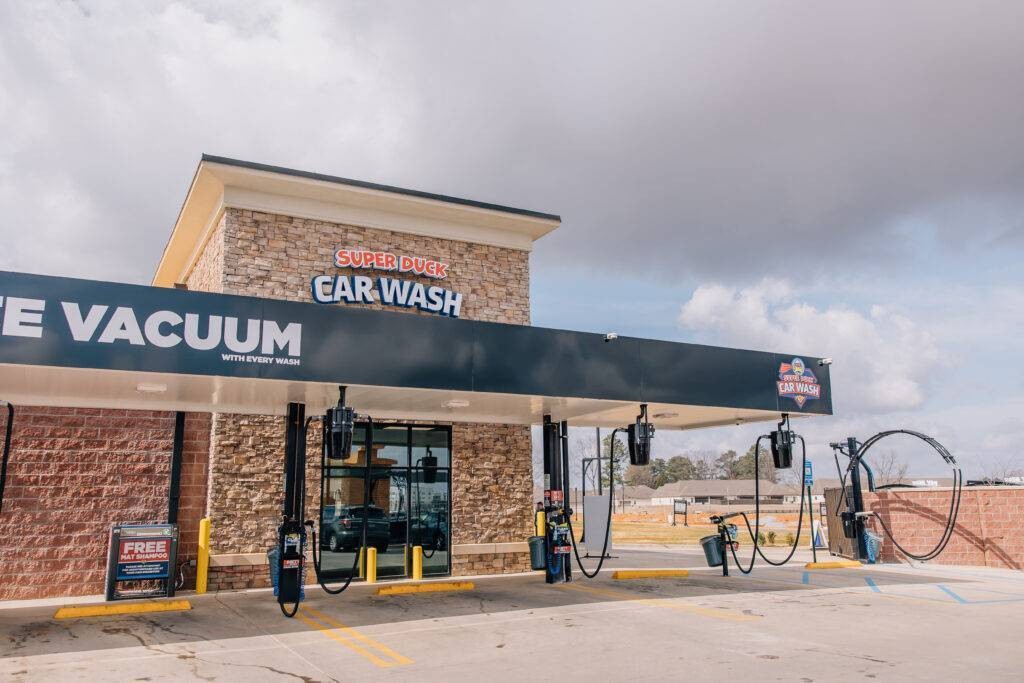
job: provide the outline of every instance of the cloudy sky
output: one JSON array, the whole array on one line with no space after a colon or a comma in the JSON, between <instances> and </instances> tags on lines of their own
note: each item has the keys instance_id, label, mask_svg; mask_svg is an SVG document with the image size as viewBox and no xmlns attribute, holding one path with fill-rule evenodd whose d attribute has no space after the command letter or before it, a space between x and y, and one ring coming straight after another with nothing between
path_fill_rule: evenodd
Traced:
<instances>
[{"instance_id":1,"label":"cloudy sky","mask_svg":"<svg viewBox=\"0 0 1024 683\"><path fill-rule=\"evenodd\" d=\"M1024 86L1024 4L1017 2L699 3L275 2L81 2L0 3L0 269L148 283L201 153L212 153L558 213L564 226L537 244L532 263L534 324L834 357L835 416L801 424L819 468L827 466L827 441L899 426L928 431L950 446L973 476L1024 466L1024 267ZM658 435L656 455L668 456L685 449L745 449L755 427ZM914 472L941 474L925 451L906 450Z\"/></svg>"}]
</instances>

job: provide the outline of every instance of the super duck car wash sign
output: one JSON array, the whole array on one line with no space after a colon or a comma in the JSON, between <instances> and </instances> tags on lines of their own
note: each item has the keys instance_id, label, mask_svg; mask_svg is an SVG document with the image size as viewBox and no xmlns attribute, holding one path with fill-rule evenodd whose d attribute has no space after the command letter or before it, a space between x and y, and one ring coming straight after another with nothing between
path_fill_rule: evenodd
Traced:
<instances>
[{"instance_id":1,"label":"super duck car wash sign","mask_svg":"<svg viewBox=\"0 0 1024 683\"><path fill-rule=\"evenodd\" d=\"M462 295L438 285L429 285L384 274L373 277L362 275L316 275L311 282L311 294L316 303L379 304L416 309L456 318L460 315ZM384 273L407 273L440 281L448 277L449 264L419 256L397 255L389 252L339 248L335 253L335 265L340 268L377 271Z\"/></svg>"}]
</instances>

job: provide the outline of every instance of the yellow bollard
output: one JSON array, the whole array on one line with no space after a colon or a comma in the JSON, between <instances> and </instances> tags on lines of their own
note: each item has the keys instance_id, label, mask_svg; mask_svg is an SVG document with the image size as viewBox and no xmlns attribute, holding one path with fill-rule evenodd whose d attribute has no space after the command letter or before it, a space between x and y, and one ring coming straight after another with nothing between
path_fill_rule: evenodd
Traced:
<instances>
[{"instance_id":1,"label":"yellow bollard","mask_svg":"<svg viewBox=\"0 0 1024 683\"><path fill-rule=\"evenodd\" d=\"M546 536L546 519L544 510L540 510L536 512L536 536Z\"/></svg>"},{"instance_id":2,"label":"yellow bollard","mask_svg":"<svg viewBox=\"0 0 1024 683\"><path fill-rule=\"evenodd\" d=\"M413 580L422 580L423 576L423 551L422 546L414 546L412 550L413 553L412 558L412 576Z\"/></svg>"},{"instance_id":3,"label":"yellow bollard","mask_svg":"<svg viewBox=\"0 0 1024 683\"><path fill-rule=\"evenodd\" d=\"M209 559L209 548L211 529L211 520L208 518L201 518L199 525L199 534L196 573L196 593L205 593L207 590Z\"/></svg>"},{"instance_id":4,"label":"yellow bollard","mask_svg":"<svg viewBox=\"0 0 1024 683\"><path fill-rule=\"evenodd\" d=\"M376 583L377 575L377 549L374 547L368 547L367 552L366 583Z\"/></svg>"},{"instance_id":5,"label":"yellow bollard","mask_svg":"<svg viewBox=\"0 0 1024 683\"><path fill-rule=\"evenodd\" d=\"M359 551L358 570L358 574L359 578L365 578L366 574L365 569L365 553L366 547L360 547Z\"/></svg>"}]
</instances>

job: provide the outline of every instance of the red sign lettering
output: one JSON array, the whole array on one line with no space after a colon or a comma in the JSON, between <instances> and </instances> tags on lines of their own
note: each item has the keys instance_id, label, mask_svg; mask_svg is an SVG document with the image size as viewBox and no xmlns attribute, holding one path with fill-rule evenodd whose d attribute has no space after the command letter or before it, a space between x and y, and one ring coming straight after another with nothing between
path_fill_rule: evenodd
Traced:
<instances>
[{"instance_id":1,"label":"red sign lettering","mask_svg":"<svg viewBox=\"0 0 1024 683\"><path fill-rule=\"evenodd\" d=\"M406 272L435 279L447 279L449 265L439 261L416 256L396 255L392 253L379 251L369 251L347 248L338 248L335 253L335 265L340 268L370 269L382 271L391 271Z\"/></svg>"}]
</instances>

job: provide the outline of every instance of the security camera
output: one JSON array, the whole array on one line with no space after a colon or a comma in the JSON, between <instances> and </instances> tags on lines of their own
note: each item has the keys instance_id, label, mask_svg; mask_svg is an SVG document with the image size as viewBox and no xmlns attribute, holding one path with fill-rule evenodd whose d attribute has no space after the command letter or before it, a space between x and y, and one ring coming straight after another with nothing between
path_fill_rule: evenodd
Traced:
<instances>
[{"instance_id":1,"label":"security camera","mask_svg":"<svg viewBox=\"0 0 1024 683\"><path fill-rule=\"evenodd\" d=\"M618 337L617 333L613 332L609 332L604 335L604 341L607 342L617 339Z\"/></svg>"},{"instance_id":2,"label":"security camera","mask_svg":"<svg viewBox=\"0 0 1024 683\"><path fill-rule=\"evenodd\" d=\"M833 358L820 358L817 363L819 367L830 366L833 362Z\"/></svg>"}]
</instances>

